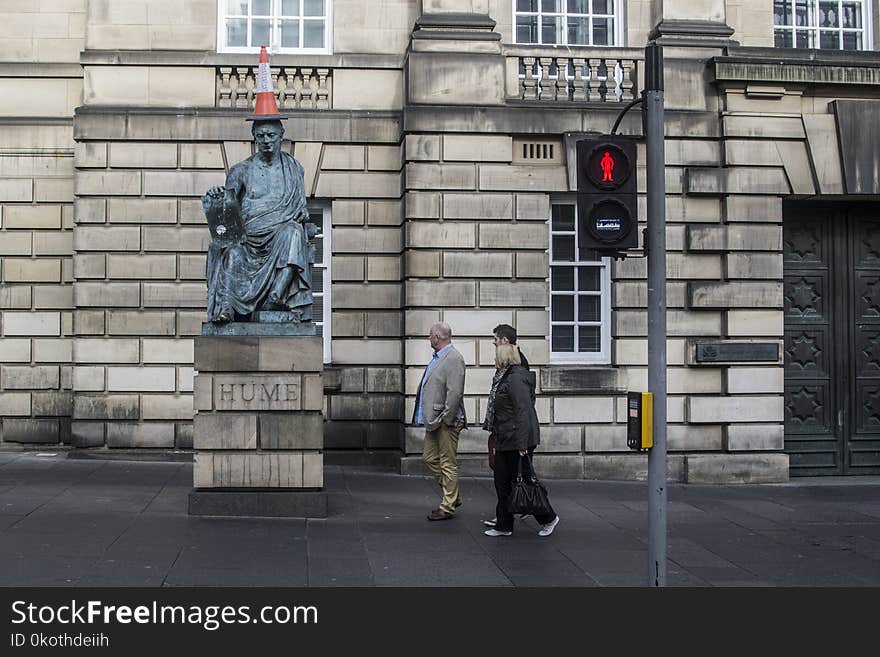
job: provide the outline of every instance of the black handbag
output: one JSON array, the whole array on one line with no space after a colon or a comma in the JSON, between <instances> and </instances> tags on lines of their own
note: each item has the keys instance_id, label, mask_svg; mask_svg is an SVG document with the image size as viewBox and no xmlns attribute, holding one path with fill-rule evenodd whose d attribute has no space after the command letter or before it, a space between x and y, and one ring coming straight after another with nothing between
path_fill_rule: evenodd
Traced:
<instances>
[{"instance_id":1,"label":"black handbag","mask_svg":"<svg viewBox=\"0 0 880 657\"><path fill-rule=\"evenodd\" d=\"M518 462L517 473L513 488L507 501L508 511L513 514L533 515L537 516L546 515L552 513L547 491L543 484L537 479L529 456L529 466L530 476L524 478L522 465L523 459L522 455Z\"/></svg>"}]
</instances>

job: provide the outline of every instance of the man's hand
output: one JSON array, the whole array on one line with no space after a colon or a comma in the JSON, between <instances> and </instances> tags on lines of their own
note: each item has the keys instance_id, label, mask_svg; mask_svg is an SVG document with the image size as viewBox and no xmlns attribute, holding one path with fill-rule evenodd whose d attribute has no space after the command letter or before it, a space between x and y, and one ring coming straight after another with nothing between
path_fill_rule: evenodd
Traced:
<instances>
[{"instance_id":1,"label":"man's hand","mask_svg":"<svg viewBox=\"0 0 880 657\"><path fill-rule=\"evenodd\" d=\"M526 456L528 452L528 450L519 450L519 455L522 456Z\"/></svg>"},{"instance_id":2,"label":"man's hand","mask_svg":"<svg viewBox=\"0 0 880 657\"><path fill-rule=\"evenodd\" d=\"M220 186L216 186L210 188L202 198L202 202L203 208L206 212L210 209L219 205L222 205L226 192L225 187Z\"/></svg>"}]
</instances>

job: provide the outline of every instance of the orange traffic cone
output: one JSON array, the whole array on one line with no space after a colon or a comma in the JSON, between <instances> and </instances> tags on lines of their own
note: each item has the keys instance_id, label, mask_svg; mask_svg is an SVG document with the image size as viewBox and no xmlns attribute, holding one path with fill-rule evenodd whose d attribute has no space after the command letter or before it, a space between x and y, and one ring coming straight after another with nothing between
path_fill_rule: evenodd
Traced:
<instances>
[{"instance_id":1,"label":"orange traffic cone","mask_svg":"<svg viewBox=\"0 0 880 657\"><path fill-rule=\"evenodd\" d=\"M286 118L279 113L274 91L270 71L268 53L265 45L262 45L260 54L256 84L256 105L253 114L246 119L250 121L269 120L276 120Z\"/></svg>"}]
</instances>

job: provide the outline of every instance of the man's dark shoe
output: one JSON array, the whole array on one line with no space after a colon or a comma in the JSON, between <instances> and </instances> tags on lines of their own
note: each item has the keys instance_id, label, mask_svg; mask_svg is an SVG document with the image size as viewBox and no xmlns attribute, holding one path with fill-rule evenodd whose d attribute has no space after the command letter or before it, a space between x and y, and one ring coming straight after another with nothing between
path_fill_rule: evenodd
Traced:
<instances>
[{"instance_id":1,"label":"man's dark shoe","mask_svg":"<svg viewBox=\"0 0 880 657\"><path fill-rule=\"evenodd\" d=\"M443 510L438 508L432 511L426 518L430 521L435 521L453 519L454 515Z\"/></svg>"}]
</instances>

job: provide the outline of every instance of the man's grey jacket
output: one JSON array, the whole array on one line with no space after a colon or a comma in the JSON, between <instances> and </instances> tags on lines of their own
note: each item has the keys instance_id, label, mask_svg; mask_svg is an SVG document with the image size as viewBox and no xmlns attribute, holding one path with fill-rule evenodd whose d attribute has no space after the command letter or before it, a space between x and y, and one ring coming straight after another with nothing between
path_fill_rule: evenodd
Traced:
<instances>
[{"instance_id":1,"label":"man's grey jacket","mask_svg":"<svg viewBox=\"0 0 880 657\"><path fill-rule=\"evenodd\" d=\"M443 424L452 426L460 415L466 421L463 399L465 376L465 361L453 345L441 355L419 387L416 398L416 405L412 420L413 425L417 423L419 402L422 404L424 426L427 431L434 431Z\"/></svg>"}]
</instances>

